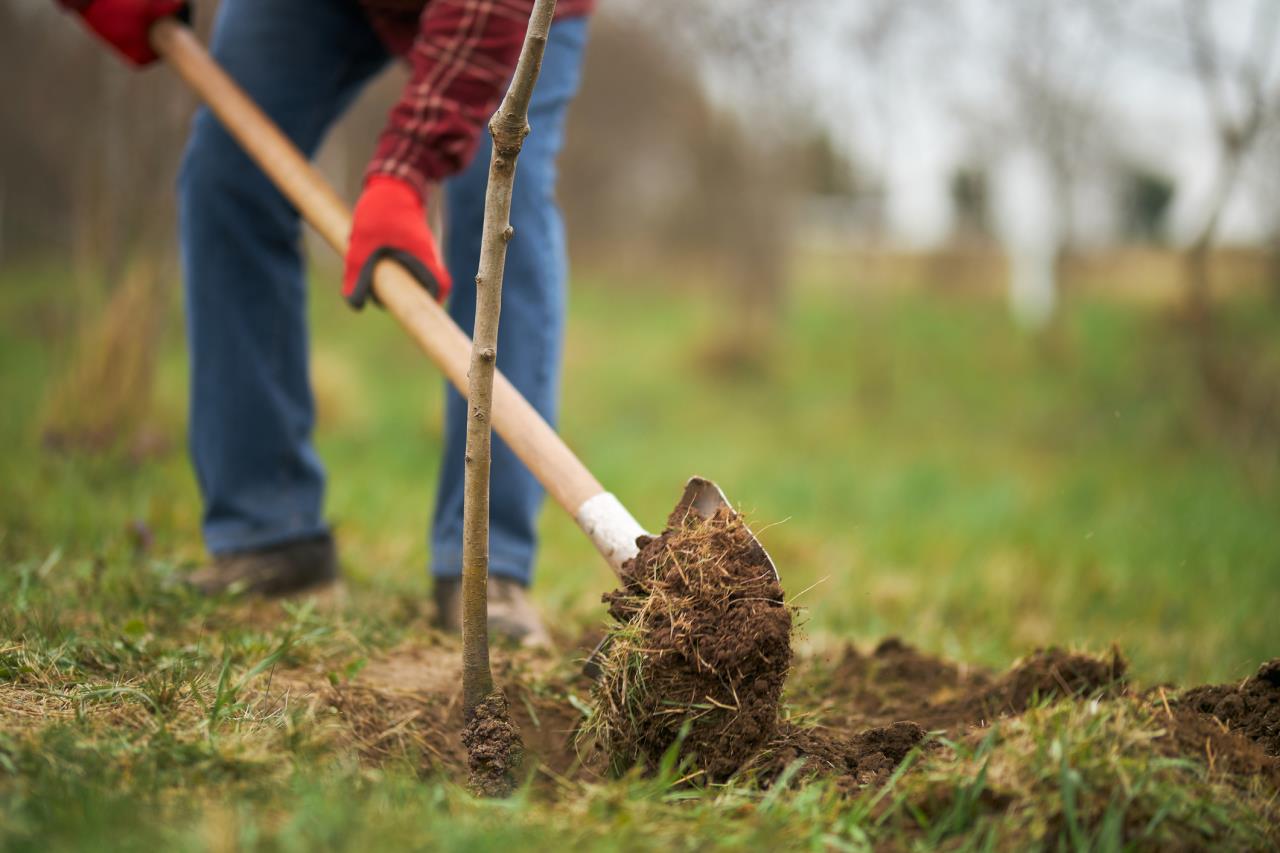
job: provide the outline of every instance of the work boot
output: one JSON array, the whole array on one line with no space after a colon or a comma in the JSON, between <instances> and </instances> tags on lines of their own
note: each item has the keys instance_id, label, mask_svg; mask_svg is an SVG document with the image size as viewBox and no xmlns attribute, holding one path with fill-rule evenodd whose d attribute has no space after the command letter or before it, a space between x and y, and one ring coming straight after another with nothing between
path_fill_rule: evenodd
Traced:
<instances>
[{"instance_id":1,"label":"work boot","mask_svg":"<svg viewBox=\"0 0 1280 853\"><path fill-rule=\"evenodd\" d=\"M552 642L537 612L528 597L524 586L509 578L490 576L488 583L488 626L490 633L513 641L527 648L549 647ZM434 582L434 596L437 608L437 626L446 631L460 635L462 622L462 578L437 578Z\"/></svg>"},{"instance_id":2,"label":"work boot","mask_svg":"<svg viewBox=\"0 0 1280 853\"><path fill-rule=\"evenodd\" d=\"M207 596L229 592L246 593L267 597L278 597L326 586L338 579L336 550L332 536L326 533L320 535L261 548L216 555L211 563L190 574L186 580L188 584Z\"/></svg>"}]
</instances>

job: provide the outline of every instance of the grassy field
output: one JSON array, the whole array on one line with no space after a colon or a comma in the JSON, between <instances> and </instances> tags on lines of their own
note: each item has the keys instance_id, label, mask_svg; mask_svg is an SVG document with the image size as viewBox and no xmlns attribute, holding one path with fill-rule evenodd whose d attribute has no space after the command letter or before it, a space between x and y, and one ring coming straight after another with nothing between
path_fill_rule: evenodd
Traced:
<instances>
[{"instance_id":1,"label":"grassy field","mask_svg":"<svg viewBox=\"0 0 1280 853\"><path fill-rule=\"evenodd\" d=\"M376 846L561 847L567 840L620 849L745 844L857 849L873 843L985 845L1030 836L1045 813L1070 814L1096 799L1098 820L1069 823L1071 847L1118 843L1126 812L1105 795L1118 773L1134 782L1124 803L1169 802L1170 826L1235 827L1237 844L1255 844L1249 810L1190 766L1135 765L1123 742L1147 723L1045 707L1010 729L996 758L965 746L912 782L851 806L822 785L784 796L734 788L698 793L672 787L670 777L569 785L554 796L535 786L511 803L482 803L401 761L370 767L322 736L325 722L288 709L265 712L244 697L275 665L310 665L347 679L373 656L425 633L425 533L440 444L438 376L384 316L350 316L335 297L314 299L314 372L321 413L318 441L331 476L328 511L339 532L350 596L337 613L294 607L277 618L194 599L171 581L201 558L196 490L183 453L184 371L180 316L174 304L146 432L164 453L59 454L42 450L38 423L50 385L70 362L78 314L60 272L29 268L0 275L0 554L0 848L347 848ZM934 654L996 668L1044 644L1124 649L1138 683L1237 680L1280 651L1280 446L1224 428L1206 408L1169 320L1147 309L1074 301L1047 343L1014 332L999 302L924 294L853 293L813 274L793 294L757 370L737 370L708 357L727 336L724 308L674 285L585 278L574 293L562 432L587 463L647 526L659 527L689 474L713 476L750 516L807 616L801 648L817 653L894 634ZM548 508L536 598L566 636L600 624L609 574L566 516ZM1017 756L1033 756L1009 770L1057 805L992 814L977 806L984 769ZM1267 305L1237 305L1228 316L1234 340L1257 343L1260 362L1277 363L1279 314ZM913 804L927 785L966 784L970 793L927 821Z\"/></svg>"}]
</instances>

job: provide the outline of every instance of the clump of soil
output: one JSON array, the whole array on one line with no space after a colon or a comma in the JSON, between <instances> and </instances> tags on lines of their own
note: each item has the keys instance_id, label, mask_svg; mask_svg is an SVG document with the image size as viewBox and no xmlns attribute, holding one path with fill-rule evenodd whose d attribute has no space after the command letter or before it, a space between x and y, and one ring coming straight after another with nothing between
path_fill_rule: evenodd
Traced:
<instances>
[{"instance_id":1,"label":"clump of soil","mask_svg":"<svg viewBox=\"0 0 1280 853\"><path fill-rule=\"evenodd\" d=\"M615 622L601 665L602 675L595 689L597 711L593 732L619 769L639 763L655 769L666 752L683 736L681 751L710 782L726 781L771 743L777 735L779 698L791 663L791 613L783 601L783 593L765 553L737 514L723 507L707 520L679 506L661 536L641 538L639 554L621 567L622 587L603 597Z\"/></svg>"},{"instance_id":2,"label":"clump of soil","mask_svg":"<svg viewBox=\"0 0 1280 853\"><path fill-rule=\"evenodd\" d=\"M516 784L515 774L523 759L523 744L518 730L511 719L505 694L499 690L486 697L476 708L472 717L463 730L462 741L467 753L469 776L468 788L477 796L501 798L510 796Z\"/></svg>"},{"instance_id":3,"label":"clump of soil","mask_svg":"<svg viewBox=\"0 0 1280 853\"><path fill-rule=\"evenodd\" d=\"M1255 675L1240 683L1197 687L1182 694L1177 703L1180 707L1212 716L1228 727L1262 746L1267 755L1280 757L1280 657L1263 664Z\"/></svg>"}]
</instances>

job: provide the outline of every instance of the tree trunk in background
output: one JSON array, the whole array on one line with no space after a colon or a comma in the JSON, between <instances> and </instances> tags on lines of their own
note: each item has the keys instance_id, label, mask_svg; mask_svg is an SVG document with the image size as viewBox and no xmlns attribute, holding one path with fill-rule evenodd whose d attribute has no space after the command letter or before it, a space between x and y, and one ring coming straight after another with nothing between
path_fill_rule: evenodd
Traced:
<instances>
[{"instance_id":1,"label":"tree trunk in background","mask_svg":"<svg viewBox=\"0 0 1280 853\"><path fill-rule=\"evenodd\" d=\"M1186 292L1183 306L1190 330L1196 334L1204 336L1211 335L1213 286L1212 279L1212 252L1223 212L1235 186L1243 163L1244 151L1237 145L1224 143L1219 169L1219 174L1203 225L1194 240L1189 243L1183 253L1183 262Z\"/></svg>"},{"instance_id":2,"label":"tree trunk in background","mask_svg":"<svg viewBox=\"0 0 1280 853\"><path fill-rule=\"evenodd\" d=\"M1280 310L1280 227L1272 235L1268 249L1268 270L1267 277L1269 284L1269 290L1275 307Z\"/></svg>"},{"instance_id":3,"label":"tree trunk in background","mask_svg":"<svg viewBox=\"0 0 1280 853\"><path fill-rule=\"evenodd\" d=\"M1204 239L1197 239L1184 251L1183 260L1186 292L1183 306L1191 331L1199 335L1208 335L1211 324L1212 308L1212 284L1210 243Z\"/></svg>"}]
</instances>

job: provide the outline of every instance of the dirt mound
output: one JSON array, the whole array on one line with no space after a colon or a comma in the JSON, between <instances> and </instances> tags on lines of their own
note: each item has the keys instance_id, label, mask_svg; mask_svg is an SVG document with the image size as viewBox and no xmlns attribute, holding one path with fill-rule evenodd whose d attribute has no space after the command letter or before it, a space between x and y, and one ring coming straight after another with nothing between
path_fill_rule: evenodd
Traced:
<instances>
[{"instance_id":1,"label":"dirt mound","mask_svg":"<svg viewBox=\"0 0 1280 853\"><path fill-rule=\"evenodd\" d=\"M1169 724L1165 734L1156 742L1160 751L1167 756L1196 758L1205 764L1211 772L1246 778L1260 777L1280 789L1280 759L1267 754L1258 743L1234 731L1226 729L1213 717L1188 708L1179 708L1168 713Z\"/></svg>"},{"instance_id":2,"label":"dirt mound","mask_svg":"<svg viewBox=\"0 0 1280 853\"><path fill-rule=\"evenodd\" d=\"M766 555L737 514L722 508L710 520L678 507L661 536L640 539L640 553L621 567L622 588L603 596L615 623L601 663L602 676L594 692L598 704L592 731L618 767L640 763L655 768L668 750L683 736L682 755L691 759L709 782L726 781L770 743L777 731L779 698L791 663L791 615Z\"/></svg>"},{"instance_id":3,"label":"dirt mound","mask_svg":"<svg viewBox=\"0 0 1280 853\"><path fill-rule=\"evenodd\" d=\"M924 742L927 732L915 722L902 721L869 729L852 736L826 729L800 727L788 722L781 722L774 740L743 769L766 787L775 783L791 768L790 784L800 784L816 777L834 777L838 785L846 789L883 784L892 772L914 748Z\"/></svg>"},{"instance_id":4,"label":"dirt mound","mask_svg":"<svg viewBox=\"0 0 1280 853\"><path fill-rule=\"evenodd\" d=\"M958 691L970 691L988 686L992 677L985 671L922 653L895 636L881 640L870 656L860 654L853 647L847 647L844 658L835 675L838 681L861 682L865 687L872 680L882 700L892 701L897 704L937 702Z\"/></svg>"},{"instance_id":5,"label":"dirt mound","mask_svg":"<svg viewBox=\"0 0 1280 853\"><path fill-rule=\"evenodd\" d=\"M1127 665L1116 650L1107 658L1097 658L1053 648L1036 651L1000 675L927 655L893 637L881 642L869 656L850 646L827 676L817 673L812 686L792 690L791 703L809 702L822 705L816 717L828 727L848 731L884 726L895 721L910 720L929 730L941 730L955 736L970 727L987 725L1003 716L1021 714L1033 701L1098 694L1117 695L1127 690L1125 675Z\"/></svg>"},{"instance_id":6,"label":"dirt mound","mask_svg":"<svg viewBox=\"0 0 1280 853\"><path fill-rule=\"evenodd\" d=\"M935 658L891 637L868 654L847 647L834 662L808 658L796 661L788 687L789 719L774 718L768 735L747 751L731 743L738 720L731 710L685 696L672 706L653 696L656 720L647 730L676 740L682 718L718 724L703 738L693 725L684 752L700 761L705 753L689 751L690 740L720 759L716 773L754 778L764 787L784 781L792 787L823 776L847 790L883 784L914 747L931 746L926 732L941 729L953 740L983 738L986 725L1023 714L1036 698L1075 701L1095 697L1153 708L1162 724L1150 742L1153 755L1194 759L1216 776L1243 790L1259 782L1280 789L1280 757L1266 754L1274 745L1273 711L1280 669L1274 661L1240 684L1197 687L1175 697L1161 690L1131 692L1119 654L1093 657L1052 649L1035 652L999 674ZM467 778L467 756L461 741L460 650L455 639L431 635L376 656L350 680L335 682L325 669L280 671L271 682L272 703L310 704L320 718L332 720L330 734L337 746L348 746L370 765L408 761L427 773L442 773L460 782ZM610 769L607 755L578 734L584 722L582 700L593 687L579 667L592 638L578 643L578 653L561 657L515 649L495 657L495 678L509 697L511 717L525 739L527 763L520 780L559 785L565 780L595 780ZM709 698L721 703L730 688L746 693L741 683L727 687L719 676L708 681ZM634 759L646 763L663 754L654 743L654 752ZM747 717L747 728L759 732L759 722ZM667 645L662 660L678 657ZM703 648L690 636L690 649Z\"/></svg>"},{"instance_id":7,"label":"dirt mound","mask_svg":"<svg viewBox=\"0 0 1280 853\"><path fill-rule=\"evenodd\" d=\"M881 641L869 655L848 644L833 665L816 658L799 662L797 673L788 687L788 701L793 707L809 709L827 727L846 731L883 726L902 719L918 720L920 710L989 687L993 677L987 670L966 666L922 653L894 636Z\"/></svg>"},{"instance_id":8,"label":"dirt mound","mask_svg":"<svg viewBox=\"0 0 1280 853\"><path fill-rule=\"evenodd\" d=\"M982 724L1001 716L1020 714L1034 702L1063 698L1084 698L1097 694L1115 696L1127 691L1126 673L1127 664L1118 651L1114 649L1108 658L1098 658L1069 652L1056 647L1036 651L1018 663L989 687L967 697L959 697L933 709L933 720L947 727Z\"/></svg>"},{"instance_id":9,"label":"dirt mound","mask_svg":"<svg viewBox=\"0 0 1280 853\"><path fill-rule=\"evenodd\" d=\"M1269 756L1280 756L1280 657L1263 664L1256 674L1239 684L1207 686L1190 689L1178 698L1177 703L1180 707L1212 716L1237 733L1259 744Z\"/></svg>"},{"instance_id":10,"label":"dirt mound","mask_svg":"<svg viewBox=\"0 0 1280 853\"><path fill-rule=\"evenodd\" d=\"M510 796L516 784L516 774L523 760L524 747L518 729L512 722L506 697L501 691L495 691L485 698L475 709L474 715L463 730L462 741L468 756L469 778L468 787L477 796L504 798Z\"/></svg>"}]
</instances>

